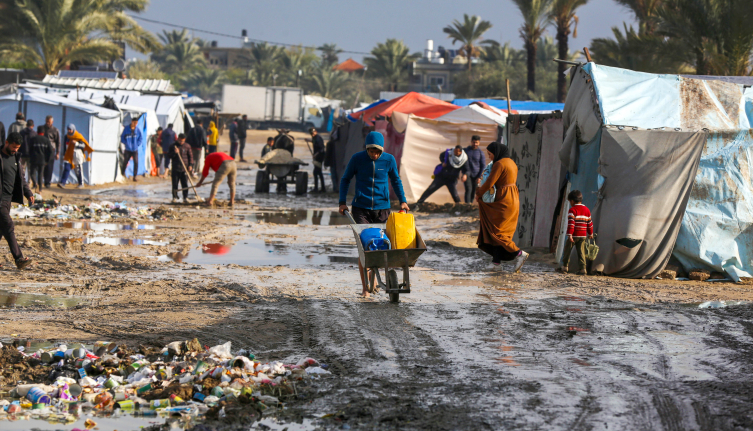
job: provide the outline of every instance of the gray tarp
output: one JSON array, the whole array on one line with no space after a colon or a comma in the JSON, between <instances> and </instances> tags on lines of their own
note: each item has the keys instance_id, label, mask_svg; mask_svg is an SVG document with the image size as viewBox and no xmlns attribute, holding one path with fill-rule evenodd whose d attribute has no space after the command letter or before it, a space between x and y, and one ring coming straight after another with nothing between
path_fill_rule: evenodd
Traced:
<instances>
[{"instance_id":1,"label":"gray tarp","mask_svg":"<svg viewBox=\"0 0 753 431\"><path fill-rule=\"evenodd\" d=\"M604 126L602 136L599 164L599 173L605 180L599 191L599 201L593 214L600 252L593 264L593 270L614 276L630 278L653 278L661 272L670 258L685 211L706 139L706 133L651 130L628 128L621 130L615 127ZM626 239L643 240L631 249L616 242Z\"/></svg>"}]
</instances>

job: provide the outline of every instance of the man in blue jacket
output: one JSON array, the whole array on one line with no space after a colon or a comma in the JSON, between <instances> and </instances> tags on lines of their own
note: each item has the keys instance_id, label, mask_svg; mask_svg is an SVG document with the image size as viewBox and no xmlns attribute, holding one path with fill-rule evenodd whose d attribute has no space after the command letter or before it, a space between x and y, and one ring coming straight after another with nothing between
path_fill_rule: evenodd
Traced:
<instances>
[{"instance_id":1,"label":"man in blue jacket","mask_svg":"<svg viewBox=\"0 0 753 431\"><path fill-rule=\"evenodd\" d=\"M366 138L366 150L353 155L348 164L340 182L339 209L341 215L347 210L346 200L351 180L355 176L355 194L352 204L351 213L357 224L386 223L390 213L389 186L390 182L399 199L401 210L409 211L395 159L392 155L384 152L384 136L378 132L370 132ZM361 276L364 298L369 296L366 280L363 276L363 269L359 263L359 272ZM373 280L375 274L369 270L369 279Z\"/></svg>"},{"instance_id":2,"label":"man in blue jacket","mask_svg":"<svg viewBox=\"0 0 753 431\"><path fill-rule=\"evenodd\" d=\"M485 150L479 148L481 139L479 135L473 135L471 138L471 145L465 148L465 152L468 157L468 173L465 182L465 195L464 197L465 203L473 204L476 200L476 189L480 182L485 166Z\"/></svg>"},{"instance_id":3,"label":"man in blue jacket","mask_svg":"<svg viewBox=\"0 0 753 431\"><path fill-rule=\"evenodd\" d=\"M139 117L132 117L130 126L125 128L121 136L121 143L123 143L125 147L123 154L124 158L123 164L121 168L123 176L125 176L126 168L131 158L133 159L133 181L137 181L137 175L139 163L138 152L140 146L143 139L143 132L136 126L138 125Z\"/></svg>"}]
</instances>

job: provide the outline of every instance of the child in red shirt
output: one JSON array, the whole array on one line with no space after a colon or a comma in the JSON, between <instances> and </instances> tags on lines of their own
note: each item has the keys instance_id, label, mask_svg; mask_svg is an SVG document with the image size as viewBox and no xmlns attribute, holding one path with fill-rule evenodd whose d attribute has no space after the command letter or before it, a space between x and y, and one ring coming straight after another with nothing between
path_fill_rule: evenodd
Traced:
<instances>
[{"instance_id":1,"label":"child in red shirt","mask_svg":"<svg viewBox=\"0 0 753 431\"><path fill-rule=\"evenodd\" d=\"M568 193L568 200L571 207L568 214L567 240L562 260L562 267L558 270L564 273L568 273L568 265L571 253L573 247L576 247L578 259L578 275L586 275L586 252L585 247L587 238L593 238L593 224L591 218L591 214L588 208L582 204L583 197L581 191L575 190Z\"/></svg>"}]
</instances>

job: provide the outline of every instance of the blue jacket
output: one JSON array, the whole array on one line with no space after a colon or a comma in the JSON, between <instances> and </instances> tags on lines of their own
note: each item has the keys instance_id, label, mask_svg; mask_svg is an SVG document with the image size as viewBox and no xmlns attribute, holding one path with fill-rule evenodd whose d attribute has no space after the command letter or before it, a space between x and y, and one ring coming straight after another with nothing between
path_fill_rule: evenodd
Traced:
<instances>
[{"instance_id":1,"label":"blue jacket","mask_svg":"<svg viewBox=\"0 0 753 431\"><path fill-rule=\"evenodd\" d=\"M143 140L142 131L138 126L132 130L130 126L131 125L127 125L121 135L121 141L125 146L125 150L134 152L138 150Z\"/></svg>"},{"instance_id":2,"label":"blue jacket","mask_svg":"<svg viewBox=\"0 0 753 431\"><path fill-rule=\"evenodd\" d=\"M389 182L391 182L394 190L397 194L401 204L406 202L402 184L399 176L395 158L390 154L384 152L376 161L371 160L366 150L352 156L341 179L339 202L343 206L346 201L351 179L355 176L356 180L355 189L355 195L351 205L361 208L372 210L390 209L389 190Z\"/></svg>"},{"instance_id":3,"label":"blue jacket","mask_svg":"<svg viewBox=\"0 0 753 431\"><path fill-rule=\"evenodd\" d=\"M168 152L172 145L177 139L176 133L171 129L167 128L162 131L161 137L162 139L161 143L164 152Z\"/></svg>"},{"instance_id":4,"label":"blue jacket","mask_svg":"<svg viewBox=\"0 0 753 431\"><path fill-rule=\"evenodd\" d=\"M468 163L467 161L468 171L467 175L471 178L478 178L482 176L485 166L486 167L484 150L480 148L474 150L472 146L468 146L465 150L468 157Z\"/></svg>"}]
</instances>

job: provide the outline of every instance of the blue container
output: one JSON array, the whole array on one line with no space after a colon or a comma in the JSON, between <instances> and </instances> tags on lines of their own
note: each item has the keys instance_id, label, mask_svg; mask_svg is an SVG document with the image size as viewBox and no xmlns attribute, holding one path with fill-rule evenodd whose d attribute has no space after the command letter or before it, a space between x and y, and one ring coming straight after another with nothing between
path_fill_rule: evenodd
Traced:
<instances>
[{"instance_id":1,"label":"blue container","mask_svg":"<svg viewBox=\"0 0 753 431\"><path fill-rule=\"evenodd\" d=\"M365 251L385 250L389 250L391 247L390 241L386 236L383 230L379 228L368 228L361 231L360 238Z\"/></svg>"}]
</instances>

